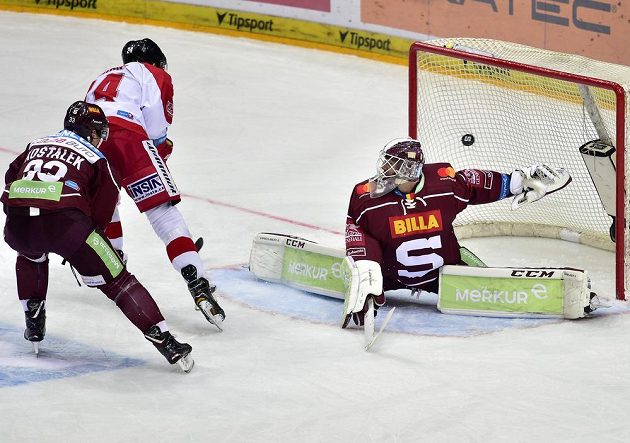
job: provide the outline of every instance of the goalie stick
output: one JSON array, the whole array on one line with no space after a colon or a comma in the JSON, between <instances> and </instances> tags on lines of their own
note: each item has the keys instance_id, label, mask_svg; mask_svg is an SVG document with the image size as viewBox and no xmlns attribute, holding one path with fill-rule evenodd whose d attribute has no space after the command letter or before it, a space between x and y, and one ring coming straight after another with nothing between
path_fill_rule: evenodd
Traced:
<instances>
[{"instance_id":1,"label":"goalie stick","mask_svg":"<svg viewBox=\"0 0 630 443\"><path fill-rule=\"evenodd\" d=\"M368 311L364 318L364 335L365 339L364 350L369 351L385 329L391 319L396 308L394 307L388 311L382 324L377 333L374 334L375 327L374 304L373 299L371 296L368 301Z\"/></svg>"}]
</instances>

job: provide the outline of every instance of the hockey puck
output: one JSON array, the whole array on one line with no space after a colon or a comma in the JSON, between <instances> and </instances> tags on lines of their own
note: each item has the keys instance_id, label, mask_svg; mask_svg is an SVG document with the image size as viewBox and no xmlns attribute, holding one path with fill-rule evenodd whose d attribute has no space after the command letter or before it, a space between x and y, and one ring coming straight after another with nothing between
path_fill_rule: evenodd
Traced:
<instances>
[{"instance_id":1,"label":"hockey puck","mask_svg":"<svg viewBox=\"0 0 630 443\"><path fill-rule=\"evenodd\" d=\"M465 146L471 146L473 143L474 145L475 140L474 136L471 134L464 134L461 139L462 144Z\"/></svg>"}]
</instances>

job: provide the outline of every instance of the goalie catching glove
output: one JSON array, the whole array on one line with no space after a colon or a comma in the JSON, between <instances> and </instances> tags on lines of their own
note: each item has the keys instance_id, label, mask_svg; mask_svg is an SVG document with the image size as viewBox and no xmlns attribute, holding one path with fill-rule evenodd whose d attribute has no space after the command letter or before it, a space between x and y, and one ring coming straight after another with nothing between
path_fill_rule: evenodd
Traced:
<instances>
[{"instance_id":1,"label":"goalie catching glove","mask_svg":"<svg viewBox=\"0 0 630 443\"><path fill-rule=\"evenodd\" d=\"M383 291L383 279L380 264L374 261L368 260L355 261L349 256L344 258L342 265L344 273L344 279L347 286L344 296L344 305L342 317L341 327L346 328L351 318L357 326L363 326L365 315L369 309L368 300L370 296L374 301L374 313L376 316L376 310L385 303L385 297Z\"/></svg>"},{"instance_id":2,"label":"goalie catching glove","mask_svg":"<svg viewBox=\"0 0 630 443\"><path fill-rule=\"evenodd\" d=\"M570 174L564 168L552 168L543 164L537 164L532 166L515 170L511 175L510 186L511 193L515 195L511 205L513 210L542 198L546 195L557 191L568 185L572 180Z\"/></svg>"}]
</instances>

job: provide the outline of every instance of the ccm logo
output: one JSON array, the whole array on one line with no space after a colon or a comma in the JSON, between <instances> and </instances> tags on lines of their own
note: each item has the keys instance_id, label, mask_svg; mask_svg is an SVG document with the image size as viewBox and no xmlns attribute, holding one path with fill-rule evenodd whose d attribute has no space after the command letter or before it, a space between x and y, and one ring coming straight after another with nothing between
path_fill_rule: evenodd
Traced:
<instances>
[{"instance_id":1,"label":"ccm logo","mask_svg":"<svg viewBox=\"0 0 630 443\"><path fill-rule=\"evenodd\" d=\"M304 248L305 244L305 242L294 239L286 239L286 245L296 248Z\"/></svg>"},{"instance_id":2,"label":"ccm logo","mask_svg":"<svg viewBox=\"0 0 630 443\"><path fill-rule=\"evenodd\" d=\"M519 277L542 278L550 278L554 275L554 271L536 270L512 270L511 276Z\"/></svg>"}]
</instances>

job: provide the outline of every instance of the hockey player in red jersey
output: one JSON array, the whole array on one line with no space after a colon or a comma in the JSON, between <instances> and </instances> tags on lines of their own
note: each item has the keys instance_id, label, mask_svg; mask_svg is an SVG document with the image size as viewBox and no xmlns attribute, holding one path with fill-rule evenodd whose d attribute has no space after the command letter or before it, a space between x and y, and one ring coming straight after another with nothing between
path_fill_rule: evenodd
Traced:
<instances>
[{"instance_id":1,"label":"hockey player in red jersey","mask_svg":"<svg viewBox=\"0 0 630 443\"><path fill-rule=\"evenodd\" d=\"M450 264L461 264L460 247L453 228L455 217L469 205L490 203L515 195L512 206L516 207L536 200L567 185L572 179L564 169L554 169L544 165L536 165L509 173L475 169L456 170L448 163L426 164L420 142L413 139L394 139L380 151L377 167L377 175L356 185L351 195L346 224L346 255L356 261L369 261L371 267L382 274L384 291L404 288L437 292L439 271L442 266ZM362 325L368 302L360 309L345 308L344 328L352 318L357 325ZM385 302L384 293L371 294L377 308Z\"/></svg>"},{"instance_id":2,"label":"hockey player in red jersey","mask_svg":"<svg viewBox=\"0 0 630 443\"><path fill-rule=\"evenodd\" d=\"M5 188L1 198L4 211L7 215L4 236L5 240L18 254L16 265L18 296L25 312L26 323L25 338L33 343L34 349L38 353L38 343L44 339L46 322L46 301L48 281L48 253L55 253L67 260L78 272L87 286L97 287L120 308L125 315L165 357L172 364L177 363L186 371L192 370L191 346L177 342L170 332L162 314L151 295L126 268L108 240L103 231L111 219L119 194L119 189L108 163L98 147L108 139L108 123L103 111L95 105L79 101L69 107L64 122L64 130L56 134L32 141L10 165L5 175Z\"/></svg>"},{"instance_id":3,"label":"hockey player in red jersey","mask_svg":"<svg viewBox=\"0 0 630 443\"><path fill-rule=\"evenodd\" d=\"M123 186L140 211L145 213L155 232L165 244L167 254L173 266L184 278L195 303L207 320L221 329L225 314L214 296L215 287L205 276L202 262L183 216L174 205L180 201L181 196L165 162L172 152L173 143L166 136L173 117L173 86L171 77L167 72L167 60L160 48L151 39L144 39L125 43L122 52L123 65L109 69L94 80L86 94L86 101L100 105L107 117L110 127L110 137L101 147L112 167L120 174ZM123 238L120 218L117 210L106 232L115 248L122 252Z\"/></svg>"}]
</instances>

